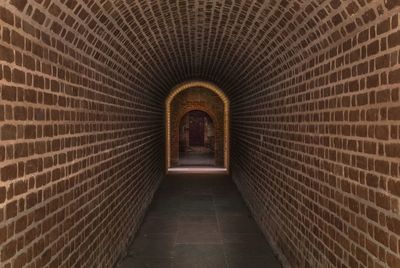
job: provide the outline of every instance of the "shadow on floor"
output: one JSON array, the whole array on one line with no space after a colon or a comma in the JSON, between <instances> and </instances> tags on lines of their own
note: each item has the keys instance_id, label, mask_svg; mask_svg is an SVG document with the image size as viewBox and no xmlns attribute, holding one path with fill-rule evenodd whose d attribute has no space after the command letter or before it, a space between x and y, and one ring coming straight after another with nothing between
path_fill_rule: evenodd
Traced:
<instances>
[{"instance_id":1,"label":"shadow on floor","mask_svg":"<svg viewBox=\"0 0 400 268\"><path fill-rule=\"evenodd\" d=\"M155 197L142 226L137 236L129 248L128 255L119 267L124 268L215 268L251 268L266 267L277 268L281 266L249 212L233 182L227 175L194 175L186 174L184 175L169 175L163 182Z\"/></svg>"}]
</instances>

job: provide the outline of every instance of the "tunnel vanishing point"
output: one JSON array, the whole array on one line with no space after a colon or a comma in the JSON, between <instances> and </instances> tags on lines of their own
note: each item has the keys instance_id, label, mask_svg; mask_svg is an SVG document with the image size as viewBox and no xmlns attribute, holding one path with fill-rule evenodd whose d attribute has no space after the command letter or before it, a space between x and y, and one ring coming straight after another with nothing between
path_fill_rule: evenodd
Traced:
<instances>
[{"instance_id":1,"label":"tunnel vanishing point","mask_svg":"<svg viewBox=\"0 0 400 268\"><path fill-rule=\"evenodd\" d=\"M260 231L284 267L400 268L400 2L396 0L177 0L170 1L85 0L0 0L0 268L30 267L119 267L136 236L159 186L169 179L167 172L172 166L182 164L186 155L206 152L210 158L205 160L226 170L228 176L235 184ZM172 106L167 105L183 86L187 95ZM192 176L188 173L181 190L189 189ZM216 196L205 196L207 200L215 200Z\"/></svg>"}]
</instances>

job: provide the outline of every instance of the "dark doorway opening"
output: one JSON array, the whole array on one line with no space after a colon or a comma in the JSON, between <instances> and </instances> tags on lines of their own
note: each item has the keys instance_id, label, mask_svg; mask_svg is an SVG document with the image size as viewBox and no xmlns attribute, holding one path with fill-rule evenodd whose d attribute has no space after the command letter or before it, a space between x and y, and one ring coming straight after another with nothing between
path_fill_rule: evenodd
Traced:
<instances>
[{"instance_id":1,"label":"dark doorway opening","mask_svg":"<svg viewBox=\"0 0 400 268\"><path fill-rule=\"evenodd\" d=\"M207 115L205 112L199 111L191 111L193 112L189 112L189 146L204 146L205 142L204 140L205 136L205 122Z\"/></svg>"},{"instance_id":2,"label":"dark doorway opening","mask_svg":"<svg viewBox=\"0 0 400 268\"><path fill-rule=\"evenodd\" d=\"M179 140L179 166L215 166L215 128L214 123L210 116L206 112L198 110L193 110L184 115L180 123Z\"/></svg>"}]
</instances>

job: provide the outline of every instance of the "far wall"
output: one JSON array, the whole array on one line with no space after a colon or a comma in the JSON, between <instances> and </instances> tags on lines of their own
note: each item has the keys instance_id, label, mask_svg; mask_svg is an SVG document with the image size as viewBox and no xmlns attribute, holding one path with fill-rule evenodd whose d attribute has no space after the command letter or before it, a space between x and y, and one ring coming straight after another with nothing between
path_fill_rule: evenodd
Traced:
<instances>
[{"instance_id":1,"label":"far wall","mask_svg":"<svg viewBox=\"0 0 400 268\"><path fill-rule=\"evenodd\" d=\"M215 137L216 141L215 150L216 166L224 166L224 103L217 94L207 89L196 87L197 88L188 89L181 92L172 100L171 105L171 160L172 166L176 166L179 161L179 125L183 117L189 112L195 110L200 110L206 112L211 118L215 127Z\"/></svg>"}]
</instances>

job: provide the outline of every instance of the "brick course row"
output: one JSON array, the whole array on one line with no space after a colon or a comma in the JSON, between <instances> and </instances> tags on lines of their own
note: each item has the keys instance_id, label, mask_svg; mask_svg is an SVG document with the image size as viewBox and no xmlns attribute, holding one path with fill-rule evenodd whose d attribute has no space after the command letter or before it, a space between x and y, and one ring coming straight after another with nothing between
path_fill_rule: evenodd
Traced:
<instances>
[{"instance_id":1,"label":"brick course row","mask_svg":"<svg viewBox=\"0 0 400 268\"><path fill-rule=\"evenodd\" d=\"M303 31L304 38L288 36L277 50L281 53L274 62L275 68L265 71L257 65L248 71L250 78L254 72L261 74L246 86L246 90L236 93L232 99L233 175L255 216L267 235L285 256L285 261L295 267L400 267L400 240L398 227L400 218L399 171L400 141L398 133L399 115L399 53L400 38L398 10L393 2L365 1L325 1L318 7L314 5L314 14L303 18L312 26L310 30L298 29ZM297 41L301 50L302 54L292 53Z\"/></svg>"},{"instance_id":2,"label":"brick course row","mask_svg":"<svg viewBox=\"0 0 400 268\"><path fill-rule=\"evenodd\" d=\"M263 231L277 250L283 254L282 260L293 267L400 267L399 199L400 115L400 53L399 2L395 0L230 1L226 0L129 1L65 0L7 0L0 3L0 262L3 267L113 267L124 253L129 239L136 231L141 218L162 175L164 161L160 151L164 136L163 111L165 98L174 86L189 80L198 79L213 82L225 91L230 100L231 116L231 165L232 175Z\"/></svg>"},{"instance_id":3,"label":"brick course row","mask_svg":"<svg viewBox=\"0 0 400 268\"><path fill-rule=\"evenodd\" d=\"M64 9L59 3L51 1L42 2L10 1L9 4L0 3L0 197L0 267L113 267L122 256L138 227L155 190L162 177L162 156L158 153L162 143L163 132L159 126L162 122L161 99L160 94L146 93L142 85L147 85L148 81L135 82L125 62L116 56L120 52L111 46L108 51L87 39L91 36L83 36L90 31L89 25L77 19L71 10ZM65 23L58 22L57 14L68 19ZM121 69L110 68L113 64ZM68 1L67 6L75 1Z\"/></svg>"}]
</instances>

